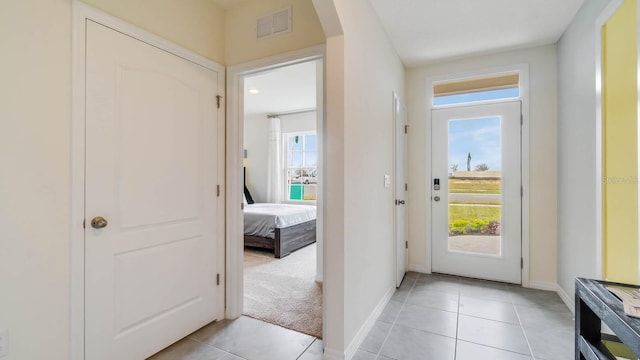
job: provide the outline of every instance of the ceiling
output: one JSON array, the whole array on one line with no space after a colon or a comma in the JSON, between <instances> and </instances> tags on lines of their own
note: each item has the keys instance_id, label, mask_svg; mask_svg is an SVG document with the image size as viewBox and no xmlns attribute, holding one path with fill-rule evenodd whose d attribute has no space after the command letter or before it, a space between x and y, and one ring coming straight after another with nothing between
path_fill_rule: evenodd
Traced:
<instances>
[{"instance_id":1,"label":"ceiling","mask_svg":"<svg viewBox=\"0 0 640 360\"><path fill-rule=\"evenodd\" d=\"M584 0L368 0L372 4L404 64L411 67L450 59L553 43L557 41L582 5ZM249 115L285 112L312 108L316 106L315 63L304 63L245 78L245 113ZM210 0L225 9L244 3L250 0ZM260 89L260 93L256 95L248 94L250 88Z\"/></svg>"},{"instance_id":2,"label":"ceiling","mask_svg":"<svg viewBox=\"0 0 640 360\"><path fill-rule=\"evenodd\" d=\"M312 109L316 107L316 62L312 61L289 66L245 78L244 89L245 93L244 98L244 103L245 115L278 113L292 111ZM259 90L259 94L253 94L249 93L250 88Z\"/></svg>"},{"instance_id":3,"label":"ceiling","mask_svg":"<svg viewBox=\"0 0 640 360\"><path fill-rule=\"evenodd\" d=\"M379 17L405 66L411 67L453 58L553 43L556 43L585 0L369 0Z\"/></svg>"}]
</instances>

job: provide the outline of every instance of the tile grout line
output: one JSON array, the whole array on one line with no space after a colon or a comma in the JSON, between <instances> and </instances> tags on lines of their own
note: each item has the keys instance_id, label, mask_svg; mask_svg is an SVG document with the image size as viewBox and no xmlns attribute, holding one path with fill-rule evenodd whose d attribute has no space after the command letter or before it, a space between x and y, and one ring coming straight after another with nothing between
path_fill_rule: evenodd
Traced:
<instances>
[{"instance_id":1,"label":"tile grout line","mask_svg":"<svg viewBox=\"0 0 640 360\"><path fill-rule=\"evenodd\" d=\"M203 341L201 341L192 337L190 336L192 335L189 335L185 338L187 338L205 346L210 347L217 350L224 352L224 353L238 357L244 360L249 360L239 355L223 349L216 346Z\"/></svg>"},{"instance_id":2,"label":"tile grout line","mask_svg":"<svg viewBox=\"0 0 640 360\"><path fill-rule=\"evenodd\" d=\"M414 288L418 278L417 276L414 280L413 278L413 283L411 286L407 295L403 301L401 306L398 312L394 318L388 333L386 335L377 353L376 354L376 358L378 358L381 354L382 349L383 349L393 329L393 328L396 324L397 319L402 311L410 294L411 294Z\"/></svg>"},{"instance_id":3,"label":"tile grout line","mask_svg":"<svg viewBox=\"0 0 640 360\"><path fill-rule=\"evenodd\" d=\"M314 339L301 353L296 359L297 360L301 358L305 353L318 339L319 338L314 338ZM324 353L324 348L323 351Z\"/></svg>"},{"instance_id":4,"label":"tile grout line","mask_svg":"<svg viewBox=\"0 0 640 360\"><path fill-rule=\"evenodd\" d=\"M461 293L459 289L458 292L458 301L456 323L456 332L454 346L454 360L457 358L457 349L458 339L459 329L460 311Z\"/></svg>"},{"instance_id":5,"label":"tile grout line","mask_svg":"<svg viewBox=\"0 0 640 360\"><path fill-rule=\"evenodd\" d=\"M531 345L526 332L519 313L515 303L514 303L512 298L512 305L518 319L519 324L524 337L528 347L530 355L532 360L535 360L535 356L531 347ZM510 297L511 299L511 295L510 293Z\"/></svg>"}]
</instances>

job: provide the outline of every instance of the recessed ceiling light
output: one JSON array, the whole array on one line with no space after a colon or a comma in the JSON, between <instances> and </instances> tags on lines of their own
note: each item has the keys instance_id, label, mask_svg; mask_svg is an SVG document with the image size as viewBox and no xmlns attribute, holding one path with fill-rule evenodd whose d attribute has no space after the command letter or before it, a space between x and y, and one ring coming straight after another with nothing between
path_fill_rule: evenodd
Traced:
<instances>
[{"instance_id":1,"label":"recessed ceiling light","mask_svg":"<svg viewBox=\"0 0 640 360\"><path fill-rule=\"evenodd\" d=\"M261 91L258 89L254 88L250 88L249 91L249 93L255 95L259 93Z\"/></svg>"}]
</instances>

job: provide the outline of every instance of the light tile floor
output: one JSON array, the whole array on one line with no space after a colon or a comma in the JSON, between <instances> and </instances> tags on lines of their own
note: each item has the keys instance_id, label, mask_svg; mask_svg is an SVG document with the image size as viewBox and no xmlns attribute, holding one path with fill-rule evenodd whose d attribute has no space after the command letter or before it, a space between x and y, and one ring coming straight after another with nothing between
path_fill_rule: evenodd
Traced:
<instances>
[{"instance_id":1,"label":"light tile floor","mask_svg":"<svg viewBox=\"0 0 640 360\"><path fill-rule=\"evenodd\" d=\"M574 358L574 322L572 313L554 292L528 289L513 285L444 275L408 273L401 286L395 293L355 356L355 360L380 359L427 359L450 360L488 359L497 360L565 360Z\"/></svg>"},{"instance_id":2,"label":"light tile floor","mask_svg":"<svg viewBox=\"0 0 640 360\"><path fill-rule=\"evenodd\" d=\"M502 360L564 360L573 358L573 315L554 292L527 289L514 285L442 275L429 275L409 272L355 355L354 360L381 359L412 359L457 360L481 359ZM242 317L234 321L225 320L208 325L154 356L152 360L251 360L288 359L313 360L322 358L322 340L246 317Z\"/></svg>"}]
</instances>

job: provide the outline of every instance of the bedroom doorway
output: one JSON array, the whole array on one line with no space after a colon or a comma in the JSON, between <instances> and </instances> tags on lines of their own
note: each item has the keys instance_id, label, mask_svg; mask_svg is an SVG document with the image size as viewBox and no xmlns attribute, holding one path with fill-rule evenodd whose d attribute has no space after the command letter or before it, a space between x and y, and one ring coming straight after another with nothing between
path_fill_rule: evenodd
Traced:
<instances>
[{"instance_id":1,"label":"bedroom doorway","mask_svg":"<svg viewBox=\"0 0 640 360\"><path fill-rule=\"evenodd\" d=\"M322 137L323 99L322 80L323 60L315 58L284 64L248 74L242 78L242 89L238 94L242 100L243 210L243 305L242 314L320 338L322 337L322 174Z\"/></svg>"}]
</instances>

